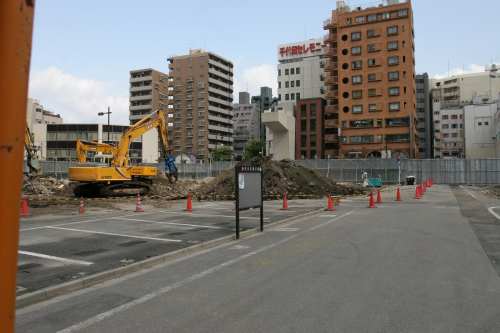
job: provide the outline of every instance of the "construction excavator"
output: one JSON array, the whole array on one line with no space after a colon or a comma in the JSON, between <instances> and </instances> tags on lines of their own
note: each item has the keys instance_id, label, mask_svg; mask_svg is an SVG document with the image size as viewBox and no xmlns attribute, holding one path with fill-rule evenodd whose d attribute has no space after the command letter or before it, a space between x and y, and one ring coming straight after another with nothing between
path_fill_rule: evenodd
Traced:
<instances>
[{"instance_id":1,"label":"construction excavator","mask_svg":"<svg viewBox=\"0 0 500 333\"><path fill-rule=\"evenodd\" d=\"M86 163L88 158L88 152L94 152L95 154L93 157L95 163L97 159L102 156L106 158L111 156L111 158L115 155L116 151L116 147L110 144L102 143L95 141L86 141L77 139L76 144L76 153L77 159L79 163ZM99 159L98 162L106 162L106 160Z\"/></svg>"},{"instance_id":2,"label":"construction excavator","mask_svg":"<svg viewBox=\"0 0 500 333\"><path fill-rule=\"evenodd\" d=\"M34 143L33 137L31 132L28 126L26 124L25 131L25 147L27 164L28 168L27 173L28 176L35 176L39 174L40 169L38 163L37 149Z\"/></svg>"},{"instance_id":3,"label":"construction excavator","mask_svg":"<svg viewBox=\"0 0 500 333\"><path fill-rule=\"evenodd\" d=\"M113 155L110 165L104 166L78 166L69 168L69 180L78 183L74 189L75 196L93 197L126 196L139 194L144 195L150 191L152 180L158 173L157 167L141 165L133 166L129 165L129 146L132 141L152 129L157 128L162 146L164 152L171 152L168 141L168 130L166 120L166 112L162 110L158 110L142 119L124 132L117 146L103 143L80 141L77 145L77 152L78 160L82 163L86 162L87 156L87 152L91 151L104 153ZM167 174L171 182L177 179L177 174Z\"/></svg>"}]
</instances>

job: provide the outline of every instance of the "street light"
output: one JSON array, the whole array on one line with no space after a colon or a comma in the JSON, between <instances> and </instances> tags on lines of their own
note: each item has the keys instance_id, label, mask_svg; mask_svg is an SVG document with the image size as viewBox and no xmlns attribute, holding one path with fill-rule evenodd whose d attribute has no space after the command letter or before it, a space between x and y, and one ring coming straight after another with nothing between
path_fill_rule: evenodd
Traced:
<instances>
[{"instance_id":1,"label":"street light","mask_svg":"<svg viewBox=\"0 0 500 333\"><path fill-rule=\"evenodd\" d=\"M111 113L110 108L108 105L108 111L106 112L100 112L99 111L98 116L102 116L106 115L108 116L107 121L108 128L107 135L107 140L109 144L110 140L110 131L111 133L110 124L110 115L112 112Z\"/></svg>"}]
</instances>

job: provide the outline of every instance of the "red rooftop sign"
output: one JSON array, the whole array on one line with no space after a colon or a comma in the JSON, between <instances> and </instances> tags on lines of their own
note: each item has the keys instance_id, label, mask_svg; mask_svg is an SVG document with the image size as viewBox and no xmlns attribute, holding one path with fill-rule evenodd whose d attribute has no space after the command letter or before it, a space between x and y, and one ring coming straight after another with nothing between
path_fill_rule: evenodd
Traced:
<instances>
[{"instance_id":1,"label":"red rooftop sign","mask_svg":"<svg viewBox=\"0 0 500 333\"><path fill-rule=\"evenodd\" d=\"M296 45L284 46L280 47L279 52L279 53L281 57L297 56L305 55L313 53L320 52L322 48L322 46L320 42L310 42L312 43L308 43Z\"/></svg>"}]
</instances>

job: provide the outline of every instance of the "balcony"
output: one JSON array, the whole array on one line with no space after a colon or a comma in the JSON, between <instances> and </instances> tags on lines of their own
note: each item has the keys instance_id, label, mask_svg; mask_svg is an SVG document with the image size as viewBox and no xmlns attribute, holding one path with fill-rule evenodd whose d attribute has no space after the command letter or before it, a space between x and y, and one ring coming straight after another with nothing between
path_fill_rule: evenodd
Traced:
<instances>
[{"instance_id":1,"label":"balcony","mask_svg":"<svg viewBox=\"0 0 500 333\"><path fill-rule=\"evenodd\" d=\"M209 94L208 100L211 102L217 103L223 105L228 106L232 108L232 102L220 99L216 97L210 96Z\"/></svg>"},{"instance_id":2,"label":"balcony","mask_svg":"<svg viewBox=\"0 0 500 333\"><path fill-rule=\"evenodd\" d=\"M325 80L325 84L328 85L338 84L338 76L327 75Z\"/></svg>"},{"instance_id":3,"label":"balcony","mask_svg":"<svg viewBox=\"0 0 500 333\"><path fill-rule=\"evenodd\" d=\"M333 99L338 97L338 90L328 90L326 93L326 97L329 99Z\"/></svg>"},{"instance_id":4,"label":"balcony","mask_svg":"<svg viewBox=\"0 0 500 333\"><path fill-rule=\"evenodd\" d=\"M328 119L324 121L324 124L325 128L337 128L339 127L339 123L338 119Z\"/></svg>"},{"instance_id":5,"label":"balcony","mask_svg":"<svg viewBox=\"0 0 500 333\"><path fill-rule=\"evenodd\" d=\"M152 88L152 86L150 85L145 85L141 86L133 87L130 88L130 92L136 92L140 91L151 90Z\"/></svg>"},{"instance_id":6,"label":"balcony","mask_svg":"<svg viewBox=\"0 0 500 333\"><path fill-rule=\"evenodd\" d=\"M327 143L338 143L339 141L339 139L337 135L335 134L324 135L324 142Z\"/></svg>"},{"instance_id":7,"label":"balcony","mask_svg":"<svg viewBox=\"0 0 500 333\"><path fill-rule=\"evenodd\" d=\"M130 78L130 83L140 82L145 81L152 81L152 79L153 79L151 75L147 76L133 77Z\"/></svg>"},{"instance_id":8,"label":"balcony","mask_svg":"<svg viewBox=\"0 0 500 333\"><path fill-rule=\"evenodd\" d=\"M323 26L324 30L325 30L329 29L333 27L333 23L331 19L326 19L328 20L323 21Z\"/></svg>"},{"instance_id":9,"label":"balcony","mask_svg":"<svg viewBox=\"0 0 500 333\"><path fill-rule=\"evenodd\" d=\"M325 108L325 113L338 113L339 111L339 106L337 105L327 105Z\"/></svg>"},{"instance_id":10,"label":"balcony","mask_svg":"<svg viewBox=\"0 0 500 333\"><path fill-rule=\"evenodd\" d=\"M131 103L133 101L148 100L151 100L152 98L152 94L149 94L147 95L131 96L130 99Z\"/></svg>"},{"instance_id":11,"label":"balcony","mask_svg":"<svg viewBox=\"0 0 500 333\"><path fill-rule=\"evenodd\" d=\"M142 105L130 106L129 109L131 111L136 111L151 110L152 106L151 104L146 104L148 105Z\"/></svg>"}]
</instances>

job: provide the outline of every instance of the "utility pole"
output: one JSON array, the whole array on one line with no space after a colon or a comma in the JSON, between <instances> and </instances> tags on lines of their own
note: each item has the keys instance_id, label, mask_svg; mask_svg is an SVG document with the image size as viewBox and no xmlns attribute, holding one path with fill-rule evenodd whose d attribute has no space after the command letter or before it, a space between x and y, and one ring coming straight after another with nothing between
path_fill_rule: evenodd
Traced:
<instances>
[{"instance_id":1,"label":"utility pole","mask_svg":"<svg viewBox=\"0 0 500 333\"><path fill-rule=\"evenodd\" d=\"M99 111L98 116L102 116L107 115L107 123L108 127L107 136L107 142L110 143L110 131L111 133L110 124L110 115L112 112L111 113L110 108L108 105L107 112L100 112Z\"/></svg>"}]
</instances>

